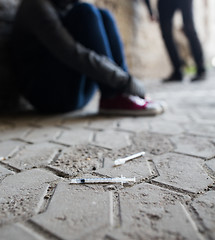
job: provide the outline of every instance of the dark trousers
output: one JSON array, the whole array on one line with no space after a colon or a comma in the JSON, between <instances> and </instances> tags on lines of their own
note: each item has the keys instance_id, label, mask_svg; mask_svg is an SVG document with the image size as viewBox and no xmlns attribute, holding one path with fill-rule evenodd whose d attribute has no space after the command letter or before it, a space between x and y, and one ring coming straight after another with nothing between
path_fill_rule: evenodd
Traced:
<instances>
[{"instance_id":1,"label":"dark trousers","mask_svg":"<svg viewBox=\"0 0 215 240\"><path fill-rule=\"evenodd\" d=\"M90 79L82 73L72 70L63 64L47 51L44 51L44 56L38 64L38 70L34 77L30 81L27 88L23 86L24 94L36 109L43 112L65 112L79 109L85 106L92 98L98 86L99 86L102 95L107 96L113 94L114 90L105 85L99 85L92 79ZM109 11L99 9L92 5L87 3L77 3L68 13L67 15L62 18L62 22L65 27L70 32L72 37L89 49L93 50L99 54L104 55L111 59L127 72L127 66L125 60L124 52L122 43L115 21Z\"/></svg>"},{"instance_id":2,"label":"dark trousers","mask_svg":"<svg viewBox=\"0 0 215 240\"><path fill-rule=\"evenodd\" d=\"M159 0L158 5L159 14L160 20L160 26L164 42L174 69L177 73L179 71L182 65L182 61L179 56L175 42L173 38L173 18L174 14L177 10L181 11L183 17L184 31L188 39L194 60L196 64L198 72L204 70L203 53L201 45L197 34L195 28L193 17L193 0Z\"/></svg>"}]
</instances>

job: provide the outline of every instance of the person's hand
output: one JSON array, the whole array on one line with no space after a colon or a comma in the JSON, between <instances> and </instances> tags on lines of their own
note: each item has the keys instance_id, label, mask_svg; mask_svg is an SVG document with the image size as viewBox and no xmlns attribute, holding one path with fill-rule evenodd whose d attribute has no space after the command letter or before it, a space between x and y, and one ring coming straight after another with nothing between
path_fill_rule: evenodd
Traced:
<instances>
[{"instance_id":1,"label":"person's hand","mask_svg":"<svg viewBox=\"0 0 215 240\"><path fill-rule=\"evenodd\" d=\"M150 20L153 22L158 22L158 18L156 14L154 14L150 16Z\"/></svg>"},{"instance_id":2,"label":"person's hand","mask_svg":"<svg viewBox=\"0 0 215 240\"><path fill-rule=\"evenodd\" d=\"M143 83L139 80L132 77L131 76L125 90L125 93L132 95L142 97L140 98L145 98L145 91Z\"/></svg>"}]
</instances>

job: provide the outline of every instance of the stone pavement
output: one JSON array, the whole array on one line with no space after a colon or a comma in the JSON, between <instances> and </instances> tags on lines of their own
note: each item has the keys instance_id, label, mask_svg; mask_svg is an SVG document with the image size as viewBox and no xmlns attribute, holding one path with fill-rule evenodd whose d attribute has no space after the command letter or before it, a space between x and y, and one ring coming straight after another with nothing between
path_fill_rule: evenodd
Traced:
<instances>
[{"instance_id":1,"label":"stone pavement","mask_svg":"<svg viewBox=\"0 0 215 240\"><path fill-rule=\"evenodd\" d=\"M33 113L25 113L9 116L2 116L0 122L0 240L42 240L49 239L57 240L90 239L117 240L137 239L147 240L154 239L181 240L187 239L192 240L215 239L215 83L215 73L211 71L207 81L199 83L179 83L163 85L157 81L146 81L146 85L153 98L166 100L168 104L168 109L165 114L154 117L108 117L96 115L98 95L84 111L62 115L52 116L40 116ZM128 177L136 177L137 183L122 186L118 184L70 185L70 178L95 177L118 177L122 175ZM136 153L145 150L146 155L115 168L110 166L113 160Z\"/></svg>"}]
</instances>

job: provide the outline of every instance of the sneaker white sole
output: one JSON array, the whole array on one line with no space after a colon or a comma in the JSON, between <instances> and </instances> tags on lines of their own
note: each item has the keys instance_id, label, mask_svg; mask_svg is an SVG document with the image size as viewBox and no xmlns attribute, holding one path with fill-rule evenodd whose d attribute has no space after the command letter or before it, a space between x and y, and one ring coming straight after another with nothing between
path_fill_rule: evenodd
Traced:
<instances>
[{"instance_id":1,"label":"sneaker white sole","mask_svg":"<svg viewBox=\"0 0 215 240\"><path fill-rule=\"evenodd\" d=\"M100 114L107 115L115 115L138 116L154 116L160 114L164 112L164 110L160 105L159 107L155 109L156 108L150 108L142 110L112 110L100 109L99 112Z\"/></svg>"}]
</instances>

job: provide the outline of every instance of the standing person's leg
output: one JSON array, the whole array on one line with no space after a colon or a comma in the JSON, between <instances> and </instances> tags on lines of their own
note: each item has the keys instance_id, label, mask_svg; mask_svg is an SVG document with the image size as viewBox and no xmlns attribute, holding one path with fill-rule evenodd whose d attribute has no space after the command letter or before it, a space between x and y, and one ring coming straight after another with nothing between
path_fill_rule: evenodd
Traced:
<instances>
[{"instance_id":1,"label":"standing person's leg","mask_svg":"<svg viewBox=\"0 0 215 240\"><path fill-rule=\"evenodd\" d=\"M160 26L164 42L174 70L171 76L164 81L167 81L182 80L182 75L181 70L182 62L179 56L175 41L174 42L173 33L173 18L174 14L177 9L177 4L172 0L159 0L158 4L159 18L160 22Z\"/></svg>"},{"instance_id":2,"label":"standing person's leg","mask_svg":"<svg viewBox=\"0 0 215 240\"><path fill-rule=\"evenodd\" d=\"M184 25L184 30L187 37L189 41L190 46L197 68L197 73L196 77L199 78L197 77L201 78L202 74L204 74L205 73L204 62L203 52L201 44L196 31L193 16L193 0L180 0L180 7L182 12Z\"/></svg>"}]
</instances>

